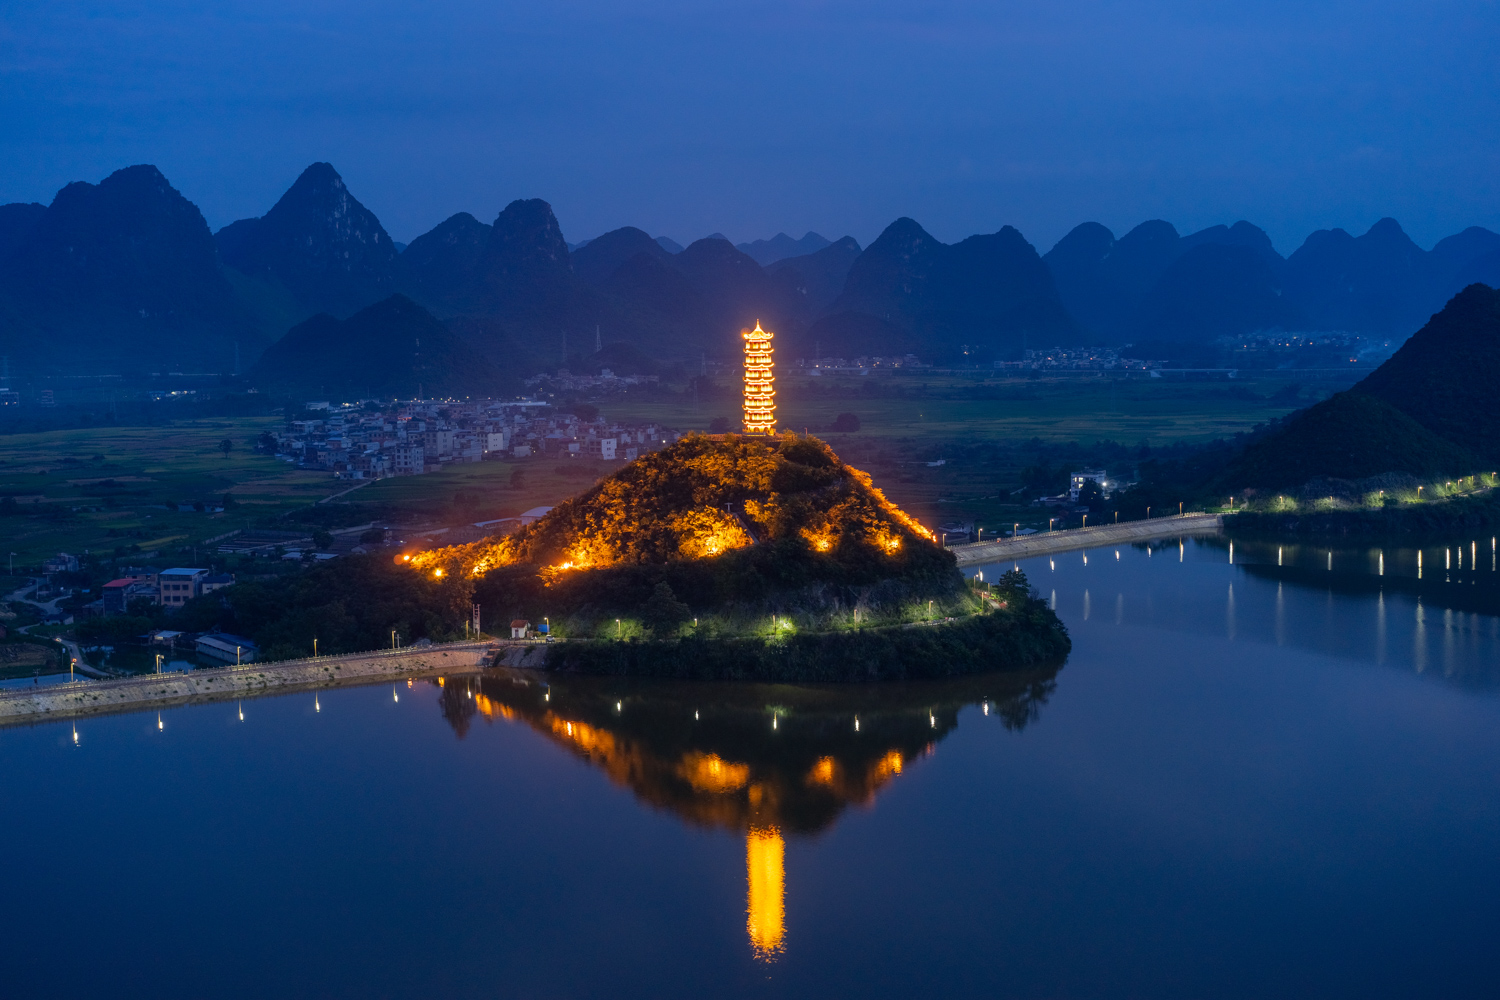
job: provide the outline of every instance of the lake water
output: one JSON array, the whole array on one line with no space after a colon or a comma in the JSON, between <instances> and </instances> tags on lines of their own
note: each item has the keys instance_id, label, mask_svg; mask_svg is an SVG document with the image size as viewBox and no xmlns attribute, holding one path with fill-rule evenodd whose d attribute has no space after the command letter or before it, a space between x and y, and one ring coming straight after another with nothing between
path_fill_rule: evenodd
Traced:
<instances>
[{"instance_id":1,"label":"lake water","mask_svg":"<svg viewBox=\"0 0 1500 1000\"><path fill-rule=\"evenodd\" d=\"M1416 550L1346 550L1193 540L1029 559L1022 567L1071 628L1076 648L1062 669L924 685L816 690L499 678L351 689L80 721L1 733L0 838L10 865L0 917L6 996L431 997L749 996L1324 997L1493 996L1500 888L1500 587L1491 538L1464 538Z\"/></svg>"}]
</instances>

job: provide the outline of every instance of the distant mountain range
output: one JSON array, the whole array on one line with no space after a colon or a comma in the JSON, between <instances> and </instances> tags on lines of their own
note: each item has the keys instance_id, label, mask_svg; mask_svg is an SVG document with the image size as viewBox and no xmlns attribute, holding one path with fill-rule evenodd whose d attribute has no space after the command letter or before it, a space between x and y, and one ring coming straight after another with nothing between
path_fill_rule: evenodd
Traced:
<instances>
[{"instance_id":1,"label":"distant mountain range","mask_svg":"<svg viewBox=\"0 0 1500 1000\"><path fill-rule=\"evenodd\" d=\"M1491 388L1500 377L1500 292L1478 282L1459 292L1382 366L1351 388L1290 417L1282 427L1252 444L1219 479L1219 487L1240 493L1246 489L1293 489L1322 476L1355 481L1391 473L1419 476L1463 475L1500 468L1500 411L1493 405Z\"/></svg>"},{"instance_id":2,"label":"distant mountain range","mask_svg":"<svg viewBox=\"0 0 1500 1000\"><path fill-rule=\"evenodd\" d=\"M17 372L229 371L238 357L247 368L294 328L320 314L342 321L400 292L513 383L539 370L584 363L601 343L655 363L737 352L740 328L758 320L777 331L780 357L915 354L927 361L987 364L1032 346L1131 343L1137 356L1186 357L1218 339L1262 331L1344 331L1380 337L1403 338L1468 283L1500 284L1500 235L1472 227L1423 252L1388 218L1357 238L1341 230L1314 232L1291 257L1280 257L1263 231L1245 221L1182 236L1167 221L1147 221L1119 238L1097 222L1081 224L1043 255L1011 227L944 245L911 219L897 219L866 249L847 236L833 242L815 233L733 245L718 233L685 246L629 226L570 247L545 200L517 200L487 223L467 213L455 214L403 248L353 195L331 164L309 166L265 214L210 232L200 212L152 166L126 167L97 184L70 183L47 205L0 205L0 349Z\"/></svg>"},{"instance_id":3,"label":"distant mountain range","mask_svg":"<svg viewBox=\"0 0 1500 1000\"><path fill-rule=\"evenodd\" d=\"M785 259L810 255L829 246L831 241L816 233L809 231L799 240L794 240L785 233L779 233L770 240L758 240L748 243L736 244L738 249L761 265L766 266Z\"/></svg>"}]
</instances>

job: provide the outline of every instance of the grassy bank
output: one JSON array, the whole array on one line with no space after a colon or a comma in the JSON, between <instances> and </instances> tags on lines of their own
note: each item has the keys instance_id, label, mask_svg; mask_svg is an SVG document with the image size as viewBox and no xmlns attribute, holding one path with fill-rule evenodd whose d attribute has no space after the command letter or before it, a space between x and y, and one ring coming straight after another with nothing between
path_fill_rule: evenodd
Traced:
<instances>
[{"instance_id":1,"label":"grassy bank","mask_svg":"<svg viewBox=\"0 0 1500 1000\"><path fill-rule=\"evenodd\" d=\"M676 640L572 641L548 648L547 668L560 672L593 675L772 682L866 682L951 677L1004 670L1017 670L1059 663L1072 648L1065 628L1043 603L1028 596L1018 605L936 623L812 633L795 633L768 638L748 637L713 639L690 635Z\"/></svg>"},{"instance_id":2,"label":"grassy bank","mask_svg":"<svg viewBox=\"0 0 1500 1000\"><path fill-rule=\"evenodd\" d=\"M1248 537L1299 536L1366 537L1434 534L1463 529L1500 527L1500 490L1486 489L1481 492L1422 502L1400 502L1377 506L1304 505L1298 510L1253 510L1241 512L1226 520L1226 530L1231 536Z\"/></svg>"}]
</instances>

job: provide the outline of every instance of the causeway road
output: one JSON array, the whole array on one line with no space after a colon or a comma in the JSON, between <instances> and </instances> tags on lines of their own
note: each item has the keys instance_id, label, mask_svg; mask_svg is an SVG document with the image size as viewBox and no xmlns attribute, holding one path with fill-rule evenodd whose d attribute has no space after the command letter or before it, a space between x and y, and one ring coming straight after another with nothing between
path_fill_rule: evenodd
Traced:
<instances>
[{"instance_id":1,"label":"causeway road","mask_svg":"<svg viewBox=\"0 0 1500 1000\"><path fill-rule=\"evenodd\" d=\"M1224 514L1195 513L1092 527L1045 532L984 542L949 546L961 567L1009 561L1054 553L1157 538L1215 534L1223 528Z\"/></svg>"},{"instance_id":2,"label":"causeway road","mask_svg":"<svg viewBox=\"0 0 1500 1000\"><path fill-rule=\"evenodd\" d=\"M452 674L476 673L498 661L514 666L535 667L544 659L545 644L489 640L407 647L394 650L141 675L102 681L84 681L0 690L0 725L32 724L53 719L146 710L200 702L230 700L303 690Z\"/></svg>"}]
</instances>

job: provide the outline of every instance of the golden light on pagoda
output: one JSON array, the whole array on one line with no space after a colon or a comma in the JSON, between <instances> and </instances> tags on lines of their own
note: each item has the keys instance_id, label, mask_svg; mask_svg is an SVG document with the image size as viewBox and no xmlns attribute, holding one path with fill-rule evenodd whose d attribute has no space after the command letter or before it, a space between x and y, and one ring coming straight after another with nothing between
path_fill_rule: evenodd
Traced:
<instances>
[{"instance_id":1,"label":"golden light on pagoda","mask_svg":"<svg viewBox=\"0 0 1500 1000\"><path fill-rule=\"evenodd\" d=\"M753 828L747 833L747 852L748 910L747 929L755 956L762 961L773 961L783 952L785 935L784 908L784 841L777 827Z\"/></svg>"},{"instance_id":2,"label":"golden light on pagoda","mask_svg":"<svg viewBox=\"0 0 1500 1000\"><path fill-rule=\"evenodd\" d=\"M746 433L774 434L776 429L773 351L771 344L774 333L763 330L758 320L755 329L744 331L744 375L743 424Z\"/></svg>"}]
</instances>

